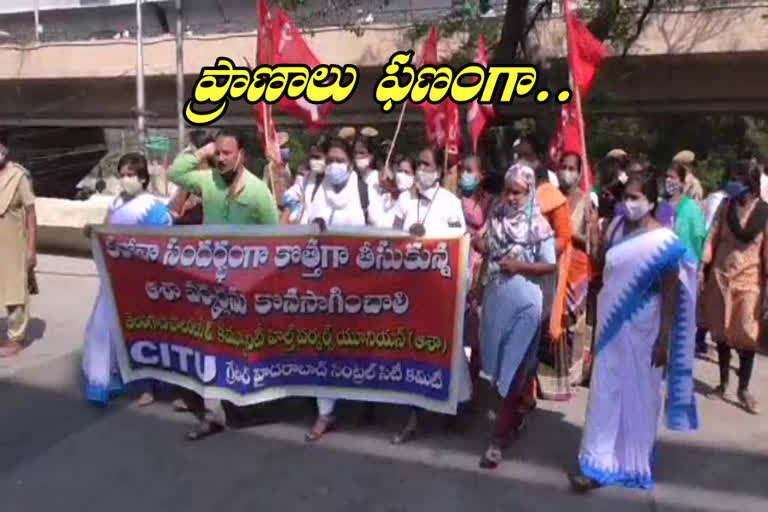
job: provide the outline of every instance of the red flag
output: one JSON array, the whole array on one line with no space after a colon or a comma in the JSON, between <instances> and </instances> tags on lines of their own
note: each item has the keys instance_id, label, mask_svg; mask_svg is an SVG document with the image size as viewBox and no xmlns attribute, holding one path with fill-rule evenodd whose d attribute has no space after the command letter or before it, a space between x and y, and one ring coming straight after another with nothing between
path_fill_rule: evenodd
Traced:
<instances>
[{"instance_id":1,"label":"red flag","mask_svg":"<svg viewBox=\"0 0 768 512\"><path fill-rule=\"evenodd\" d=\"M261 139L265 144L264 150L267 158L281 164L280 148L277 138L275 125L273 119L271 106L262 101L253 105L254 118ZM272 19L265 0L258 0L257 10L258 26L256 65L272 65L273 61L272 34Z\"/></svg>"},{"instance_id":2,"label":"red flag","mask_svg":"<svg viewBox=\"0 0 768 512\"><path fill-rule=\"evenodd\" d=\"M569 103L562 105L560 119L555 133L549 142L549 157L554 165L558 165L564 153L575 153L581 156L582 172L580 187L584 192L588 192L593 182L586 153L583 115L582 110L582 101L587 95L601 62L608 54L607 48L591 34L584 23L579 19L571 16L569 2L564 2L568 49L568 63L574 96Z\"/></svg>"},{"instance_id":3,"label":"red flag","mask_svg":"<svg viewBox=\"0 0 768 512\"><path fill-rule=\"evenodd\" d=\"M432 104L426 101L414 105L425 113L426 121L426 136L429 146L443 148L449 152L458 153L461 141L461 130L458 106L451 100L447 98L438 104ZM422 46L421 54L414 63L416 68L427 65L437 66L438 62L437 51L437 33L434 25L430 30Z\"/></svg>"},{"instance_id":4,"label":"red flag","mask_svg":"<svg viewBox=\"0 0 768 512\"><path fill-rule=\"evenodd\" d=\"M281 9L277 8L275 12L275 20L272 28L273 32L273 51L274 65L285 64L304 64L313 69L321 64L304 40L300 33L291 20ZM311 129L317 128L321 123L322 119L329 111L331 104L327 103L317 105L311 103L304 98L293 100L284 97L277 103L280 109L287 114L305 121Z\"/></svg>"},{"instance_id":5,"label":"red flag","mask_svg":"<svg viewBox=\"0 0 768 512\"><path fill-rule=\"evenodd\" d=\"M477 145L479 138L484 131L487 125L489 120L495 117L495 113L492 104L485 104L481 105L477 98L469 104L467 115L467 121L472 148L473 153L477 153ZM479 35L477 51L474 62L485 67L489 66L485 48L485 43L483 35Z\"/></svg>"}]
</instances>

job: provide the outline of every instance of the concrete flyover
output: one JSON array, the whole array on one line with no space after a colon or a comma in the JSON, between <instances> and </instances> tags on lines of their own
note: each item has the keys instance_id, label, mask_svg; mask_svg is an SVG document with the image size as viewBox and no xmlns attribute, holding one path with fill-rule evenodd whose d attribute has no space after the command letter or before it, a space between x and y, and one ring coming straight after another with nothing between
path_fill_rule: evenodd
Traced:
<instances>
[{"instance_id":1,"label":"concrete flyover","mask_svg":"<svg viewBox=\"0 0 768 512\"><path fill-rule=\"evenodd\" d=\"M768 111L768 74L768 3L763 6L733 6L701 11L686 10L652 15L628 57L611 56L601 70L589 108L606 115L653 115L667 113L752 113ZM21 126L131 126L134 116L135 43L125 39L44 44L37 46L0 46L0 125ZM337 27L318 28L307 40L322 62L354 65L361 66L360 84L350 101L333 109L332 123L396 122L396 114L381 114L373 100L374 85L384 63L393 52L412 47L406 39L406 26L370 25L361 36ZM171 37L147 39L144 53L150 126L168 127L175 126L174 43ZM195 36L185 41L186 94L190 94L199 68L212 65L218 56L225 55L239 63L255 54L255 32ZM534 30L538 51L544 56L554 59L554 72L562 75L562 58L565 50L564 27L560 18L542 20ZM251 125L250 107L243 101L233 102L221 124ZM534 113L536 106L522 101L501 109L508 116ZM439 54L448 54L461 38L441 42ZM415 111L410 120L421 121ZM291 124L290 119L282 119L280 124Z\"/></svg>"}]
</instances>

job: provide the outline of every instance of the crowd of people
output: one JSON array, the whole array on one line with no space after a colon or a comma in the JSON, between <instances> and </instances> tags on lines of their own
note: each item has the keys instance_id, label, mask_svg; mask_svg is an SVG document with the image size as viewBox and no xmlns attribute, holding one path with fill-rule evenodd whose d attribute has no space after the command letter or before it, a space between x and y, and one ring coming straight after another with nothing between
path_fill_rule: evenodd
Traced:
<instances>
[{"instance_id":1,"label":"crowd of people","mask_svg":"<svg viewBox=\"0 0 768 512\"><path fill-rule=\"evenodd\" d=\"M113 224L316 224L322 231L337 226L368 226L405 231L416 237L468 234L471 239L470 284L466 302L464 342L471 354L459 375L462 402L473 402L481 375L490 381L497 397L492 434L478 464L492 469L502 462L504 448L516 437L539 400L570 400L578 384L590 387L583 437L578 457L580 471L570 476L574 490L582 492L606 485L647 488L652 485L652 458L661 408L668 428L685 431L699 428L693 385L694 355L708 353L707 333L716 346L721 379L708 398L730 401L730 364L732 348L739 355L737 401L748 413L759 414L758 404L749 386L759 342L768 256L768 208L765 164L755 157L730 163L720 188L705 198L695 174L695 154L682 150L661 170L631 159L625 150L612 150L602 161L599 184L588 191L582 185L583 162L578 154L566 153L556 165L545 165L533 138L520 138L512 148L511 165L503 172L494 172L482 157L463 158L428 147L413 155L399 155L370 128L346 129L333 136L320 136L294 175L285 165L268 164L263 180L247 169L241 134L227 129L214 133L193 132L189 146L173 162L168 177L180 190L169 203L146 193L149 177L146 160L138 153L123 155L117 167L123 191L110 208L106 222ZM88 323L83 362L89 400L104 404L122 388L114 358L115 325L109 320L102 288ZM5 164L0 174L0 232L19 234L31 193L16 168ZM199 440L222 430L237 408L214 400L196 400L176 388L174 409L201 411L199 422L186 439ZM3 267L0 295L12 316L8 336L12 342L21 340L26 292L14 279L30 265L18 256L13 276ZM316 397L317 418L305 438L315 442L336 427L335 399ZM408 441L417 430L423 412L412 407L405 426L393 437L394 444ZM141 382L141 405L152 404L158 383ZM27 238L14 238L14 248L27 250ZM662 399L662 381L666 375L667 400Z\"/></svg>"}]
</instances>

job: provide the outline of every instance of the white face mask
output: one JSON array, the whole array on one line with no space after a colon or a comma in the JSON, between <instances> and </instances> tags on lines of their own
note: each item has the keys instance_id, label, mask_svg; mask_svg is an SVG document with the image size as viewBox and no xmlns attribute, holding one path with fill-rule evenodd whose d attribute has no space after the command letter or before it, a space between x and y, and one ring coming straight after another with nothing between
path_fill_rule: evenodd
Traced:
<instances>
[{"instance_id":1,"label":"white face mask","mask_svg":"<svg viewBox=\"0 0 768 512\"><path fill-rule=\"evenodd\" d=\"M416 181L417 185L422 191L430 189L434 185L438 179L438 171L427 171L421 166L416 172Z\"/></svg>"},{"instance_id":2,"label":"white face mask","mask_svg":"<svg viewBox=\"0 0 768 512\"><path fill-rule=\"evenodd\" d=\"M627 211L627 217L632 221L636 221L642 218L650 212L652 208L652 204L644 196L640 199L636 200L631 200L629 199L625 200L624 204Z\"/></svg>"},{"instance_id":3,"label":"white face mask","mask_svg":"<svg viewBox=\"0 0 768 512\"><path fill-rule=\"evenodd\" d=\"M345 184L349 178L350 173L348 164L336 162L326 165L326 174L331 184L336 186Z\"/></svg>"},{"instance_id":4,"label":"white face mask","mask_svg":"<svg viewBox=\"0 0 768 512\"><path fill-rule=\"evenodd\" d=\"M768 202L768 175L761 173L760 178L760 195L763 201Z\"/></svg>"},{"instance_id":5,"label":"white face mask","mask_svg":"<svg viewBox=\"0 0 768 512\"><path fill-rule=\"evenodd\" d=\"M138 176L124 176L120 178L120 183L121 187L126 194L130 196L135 196L139 194L143 189L143 184L139 180Z\"/></svg>"},{"instance_id":6,"label":"white face mask","mask_svg":"<svg viewBox=\"0 0 768 512\"><path fill-rule=\"evenodd\" d=\"M322 159L310 159L309 162L309 168L312 172L319 173L323 172L325 167L325 161Z\"/></svg>"},{"instance_id":7,"label":"white face mask","mask_svg":"<svg viewBox=\"0 0 768 512\"><path fill-rule=\"evenodd\" d=\"M365 157L363 158L359 158L355 159L355 165L358 170L363 171L367 171L369 168L371 159L369 157Z\"/></svg>"},{"instance_id":8,"label":"white face mask","mask_svg":"<svg viewBox=\"0 0 768 512\"><path fill-rule=\"evenodd\" d=\"M625 171L620 171L618 175L618 181L622 184L626 184L628 180L628 176Z\"/></svg>"},{"instance_id":9,"label":"white face mask","mask_svg":"<svg viewBox=\"0 0 768 512\"><path fill-rule=\"evenodd\" d=\"M559 179L561 183L568 187L575 185L578 178L578 173L574 171L566 170L562 170L559 174Z\"/></svg>"},{"instance_id":10,"label":"white face mask","mask_svg":"<svg viewBox=\"0 0 768 512\"><path fill-rule=\"evenodd\" d=\"M412 188L414 184L414 176L410 174L403 172L397 172L395 178L397 187L399 191L403 192L408 190Z\"/></svg>"}]
</instances>

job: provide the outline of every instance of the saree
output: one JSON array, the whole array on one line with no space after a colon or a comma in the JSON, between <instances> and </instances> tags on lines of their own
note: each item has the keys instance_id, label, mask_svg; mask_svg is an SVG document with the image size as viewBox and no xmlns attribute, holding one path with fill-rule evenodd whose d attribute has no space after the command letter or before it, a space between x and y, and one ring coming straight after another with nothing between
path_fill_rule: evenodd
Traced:
<instances>
[{"instance_id":1,"label":"saree","mask_svg":"<svg viewBox=\"0 0 768 512\"><path fill-rule=\"evenodd\" d=\"M667 427L672 430L689 431L698 430L698 417L694 394L693 364L696 324L696 264L687 257L686 249L675 234L665 227L630 235L610 247L606 255L603 287L598 297L596 351L584 430L578 459L582 474L602 484L645 489L653 488L652 463L659 415L662 407L661 387L663 379L663 369L652 366L654 344L659 335L662 300L660 290L661 279L669 271L677 271L680 286L670 339L665 416Z\"/></svg>"},{"instance_id":2,"label":"saree","mask_svg":"<svg viewBox=\"0 0 768 512\"><path fill-rule=\"evenodd\" d=\"M89 401L103 405L107 404L110 398L123 389L116 365L115 345L119 337L119 327L115 320L104 283L102 282L94 305L86 327L82 364L82 368L86 381L86 397ZM126 201L122 196L118 196L109 210L107 219L109 224L130 225L172 225L170 212L162 200L149 194L144 193Z\"/></svg>"}]
</instances>

